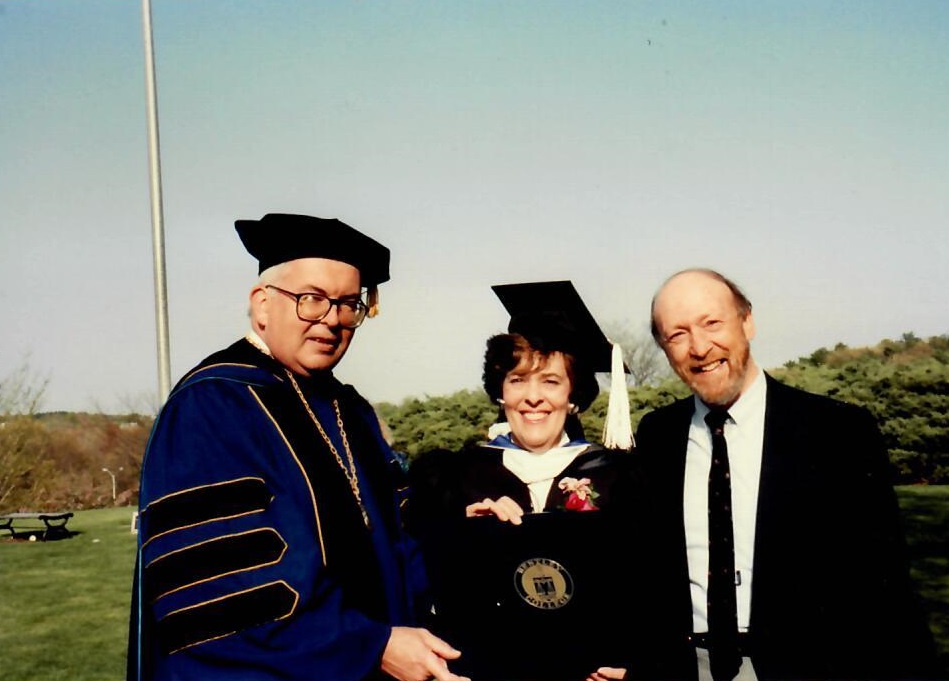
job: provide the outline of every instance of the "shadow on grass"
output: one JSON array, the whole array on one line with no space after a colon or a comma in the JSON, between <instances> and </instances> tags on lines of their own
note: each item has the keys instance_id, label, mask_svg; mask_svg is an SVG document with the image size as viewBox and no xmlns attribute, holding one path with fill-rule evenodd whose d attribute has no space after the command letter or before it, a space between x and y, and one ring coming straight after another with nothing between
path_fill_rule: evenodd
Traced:
<instances>
[{"instance_id":1,"label":"shadow on grass","mask_svg":"<svg viewBox=\"0 0 949 681\"><path fill-rule=\"evenodd\" d=\"M912 577L920 599L929 619L929 625L935 639L944 677L949 680L949 486L911 486L898 489L907 540Z\"/></svg>"},{"instance_id":2,"label":"shadow on grass","mask_svg":"<svg viewBox=\"0 0 949 681\"><path fill-rule=\"evenodd\" d=\"M48 533L41 529L36 529L32 530L21 530L14 533L3 538L4 542L12 543L31 542L53 542L71 538L79 535L80 531L70 530L64 530L51 533Z\"/></svg>"}]
</instances>

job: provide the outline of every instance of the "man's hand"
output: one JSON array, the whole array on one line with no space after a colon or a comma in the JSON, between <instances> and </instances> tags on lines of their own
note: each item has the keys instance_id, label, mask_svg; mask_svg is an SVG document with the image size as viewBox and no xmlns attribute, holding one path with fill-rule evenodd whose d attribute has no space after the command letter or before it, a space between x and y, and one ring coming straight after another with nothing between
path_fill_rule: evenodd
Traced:
<instances>
[{"instance_id":1,"label":"man's hand","mask_svg":"<svg viewBox=\"0 0 949 681\"><path fill-rule=\"evenodd\" d=\"M587 677L587 681L601 681L620 680L625 678L626 670L625 668L619 668L601 667Z\"/></svg>"},{"instance_id":2,"label":"man's hand","mask_svg":"<svg viewBox=\"0 0 949 681\"><path fill-rule=\"evenodd\" d=\"M459 658L462 653L424 628L394 626L382 657L381 670L400 681L428 681L433 678L437 681L471 681L469 679L455 675L449 670L447 661Z\"/></svg>"},{"instance_id":3,"label":"man's hand","mask_svg":"<svg viewBox=\"0 0 949 681\"><path fill-rule=\"evenodd\" d=\"M483 501L470 504L466 507L466 517L472 517L486 515L495 515L499 520L509 522L515 525L521 524L524 511L519 504L506 495L496 500L485 498Z\"/></svg>"}]
</instances>

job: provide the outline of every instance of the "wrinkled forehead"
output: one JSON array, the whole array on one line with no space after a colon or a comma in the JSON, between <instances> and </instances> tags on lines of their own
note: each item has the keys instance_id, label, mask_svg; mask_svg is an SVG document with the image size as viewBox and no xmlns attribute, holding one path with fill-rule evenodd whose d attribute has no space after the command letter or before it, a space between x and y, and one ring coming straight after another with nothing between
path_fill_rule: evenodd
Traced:
<instances>
[{"instance_id":1,"label":"wrinkled forehead","mask_svg":"<svg viewBox=\"0 0 949 681\"><path fill-rule=\"evenodd\" d=\"M306 285L323 289L353 289L358 293L361 287L361 278L360 271L354 265L338 260L314 257L312 258L301 258L289 261L284 264L282 273L284 279L292 281L300 285Z\"/></svg>"},{"instance_id":2,"label":"wrinkled forehead","mask_svg":"<svg viewBox=\"0 0 949 681\"><path fill-rule=\"evenodd\" d=\"M668 281L656 295L653 307L653 315L657 324L661 326L677 325L710 316L718 316L736 311L737 307L732 293L728 286L707 274L696 272L690 272L679 275Z\"/></svg>"}]
</instances>

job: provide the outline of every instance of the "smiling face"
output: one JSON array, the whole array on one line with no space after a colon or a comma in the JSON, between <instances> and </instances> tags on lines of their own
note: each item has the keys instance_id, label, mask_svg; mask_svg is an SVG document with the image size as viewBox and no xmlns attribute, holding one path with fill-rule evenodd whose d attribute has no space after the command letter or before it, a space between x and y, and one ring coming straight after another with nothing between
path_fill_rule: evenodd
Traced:
<instances>
[{"instance_id":1,"label":"smiling face","mask_svg":"<svg viewBox=\"0 0 949 681\"><path fill-rule=\"evenodd\" d=\"M730 407L757 376L757 367L750 353L750 343L756 331L750 310L743 315L732 292L727 285L704 272L691 271L674 276L659 291L653 304L653 317L660 343L673 370L708 406Z\"/></svg>"},{"instance_id":2,"label":"smiling face","mask_svg":"<svg viewBox=\"0 0 949 681\"><path fill-rule=\"evenodd\" d=\"M306 377L317 371L330 370L340 361L348 348L355 331L339 325L338 308L334 305L320 322L307 322L298 318L296 300L265 285L271 284L295 293L316 292L332 298L359 298L360 292L360 272L350 264L322 258L304 258L290 261L274 268L270 276L265 273L260 284L251 291L251 311L253 326L276 359L292 371Z\"/></svg>"},{"instance_id":3,"label":"smiling face","mask_svg":"<svg viewBox=\"0 0 949 681\"><path fill-rule=\"evenodd\" d=\"M569 379L563 353L553 352L545 358L535 354L531 355L530 363L516 367L507 373L502 384L502 394L505 415L510 426L515 442L525 449L533 452L542 453L559 444L570 407L571 380Z\"/></svg>"}]
</instances>

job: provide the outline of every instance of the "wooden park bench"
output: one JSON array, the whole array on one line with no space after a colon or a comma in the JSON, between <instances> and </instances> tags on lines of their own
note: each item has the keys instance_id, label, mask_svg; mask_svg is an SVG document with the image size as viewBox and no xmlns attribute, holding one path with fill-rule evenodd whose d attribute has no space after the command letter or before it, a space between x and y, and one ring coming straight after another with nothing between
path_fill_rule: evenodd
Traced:
<instances>
[{"instance_id":1,"label":"wooden park bench","mask_svg":"<svg viewBox=\"0 0 949 681\"><path fill-rule=\"evenodd\" d=\"M70 512L16 512L5 514L0 514L0 530L8 529L13 539L21 539L33 536L44 541L51 539L56 539L70 537L72 533L66 527L68 521L74 514Z\"/></svg>"}]
</instances>

